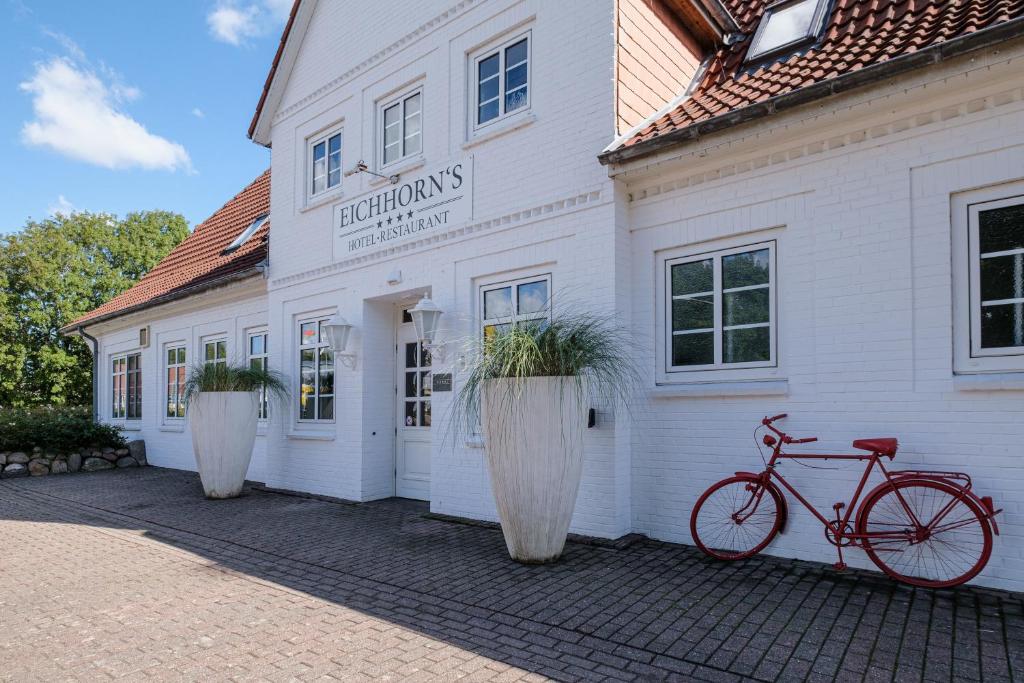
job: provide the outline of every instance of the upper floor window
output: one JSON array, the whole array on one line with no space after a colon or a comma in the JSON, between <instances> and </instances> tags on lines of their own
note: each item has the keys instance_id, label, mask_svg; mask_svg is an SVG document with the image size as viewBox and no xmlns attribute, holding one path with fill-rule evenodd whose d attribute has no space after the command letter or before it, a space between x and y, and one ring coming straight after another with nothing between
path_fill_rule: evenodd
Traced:
<instances>
[{"instance_id":1,"label":"upper floor window","mask_svg":"<svg viewBox=\"0 0 1024 683\"><path fill-rule=\"evenodd\" d=\"M418 154L422 151L422 91L408 93L384 106L381 114L382 136L382 165L387 165L404 158Z\"/></svg>"},{"instance_id":2,"label":"upper floor window","mask_svg":"<svg viewBox=\"0 0 1024 683\"><path fill-rule=\"evenodd\" d=\"M328 421L334 419L334 368L333 353L323 328L327 318L302 322L299 326L299 376L300 380L299 403L299 421Z\"/></svg>"},{"instance_id":3,"label":"upper floor window","mask_svg":"<svg viewBox=\"0 0 1024 683\"><path fill-rule=\"evenodd\" d=\"M665 260L667 370L671 372L772 366L776 364L775 335L775 242L759 244Z\"/></svg>"},{"instance_id":4,"label":"upper floor window","mask_svg":"<svg viewBox=\"0 0 1024 683\"><path fill-rule=\"evenodd\" d=\"M166 417L173 419L185 418L186 350L185 345L172 345L167 347L166 356L166 384L167 394Z\"/></svg>"},{"instance_id":5,"label":"upper floor window","mask_svg":"<svg viewBox=\"0 0 1024 683\"><path fill-rule=\"evenodd\" d=\"M315 196L340 185L342 177L342 131L333 131L328 134L312 138L309 143L310 175L310 195Z\"/></svg>"},{"instance_id":6,"label":"upper floor window","mask_svg":"<svg viewBox=\"0 0 1024 683\"><path fill-rule=\"evenodd\" d=\"M248 338L247 357L250 368L266 371L269 366L268 332L263 331L249 333ZM265 420L269 417L269 404L266 388L261 386L258 393L259 407L258 419Z\"/></svg>"},{"instance_id":7,"label":"upper floor window","mask_svg":"<svg viewBox=\"0 0 1024 683\"><path fill-rule=\"evenodd\" d=\"M1024 354L1024 196L972 205L969 214L969 260L970 266L971 356L1000 356Z\"/></svg>"},{"instance_id":8,"label":"upper floor window","mask_svg":"<svg viewBox=\"0 0 1024 683\"><path fill-rule=\"evenodd\" d=\"M112 409L111 418L118 419L139 420L142 416L142 380L141 357L140 352L112 357L111 361L112 365Z\"/></svg>"},{"instance_id":9,"label":"upper floor window","mask_svg":"<svg viewBox=\"0 0 1024 683\"><path fill-rule=\"evenodd\" d=\"M550 298L551 279L549 274L489 285L481 287L481 316L484 336L485 340L502 331L506 330L514 323L549 319L551 313Z\"/></svg>"},{"instance_id":10,"label":"upper floor window","mask_svg":"<svg viewBox=\"0 0 1024 683\"><path fill-rule=\"evenodd\" d=\"M475 126L480 126L529 107L530 53L530 33L507 42L495 49L490 49L474 59L474 71L475 109L474 116Z\"/></svg>"},{"instance_id":11,"label":"upper floor window","mask_svg":"<svg viewBox=\"0 0 1024 683\"><path fill-rule=\"evenodd\" d=\"M766 8L748 51L746 59L752 61L815 39L820 33L825 13L829 5L829 0L782 0Z\"/></svg>"},{"instance_id":12,"label":"upper floor window","mask_svg":"<svg viewBox=\"0 0 1024 683\"><path fill-rule=\"evenodd\" d=\"M263 225L269 216L269 214L262 214L255 219L246 229L235 238L229 246L224 249L223 253L227 254L237 250L249 240Z\"/></svg>"},{"instance_id":13,"label":"upper floor window","mask_svg":"<svg viewBox=\"0 0 1024 683\"><path fill-rule=\"evenodd\" d=\"M204 341L204 350L203 363L227 366L227 342L223 338Z\"/></svg>"}]
</instances>

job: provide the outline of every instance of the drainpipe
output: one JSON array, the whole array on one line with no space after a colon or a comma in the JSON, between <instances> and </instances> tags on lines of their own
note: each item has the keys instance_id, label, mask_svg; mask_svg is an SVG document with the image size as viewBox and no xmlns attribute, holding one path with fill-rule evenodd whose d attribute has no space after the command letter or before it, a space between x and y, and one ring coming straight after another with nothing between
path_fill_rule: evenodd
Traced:
<instances>
[{"instance_id":1,"label":"drainpipe","mask_svg":"<svg viewBox=\"0 0 1024 683\"><path fill-rule=\"evenodd\" d=\"M98 339L85 332L84 326L78 326L77 333L86 340L91 343L93 360L92 385L92 413L94 422L98 422L99 417L98 412L98 382L99 368L98 345Z\"/></svg>"}]
</instances>

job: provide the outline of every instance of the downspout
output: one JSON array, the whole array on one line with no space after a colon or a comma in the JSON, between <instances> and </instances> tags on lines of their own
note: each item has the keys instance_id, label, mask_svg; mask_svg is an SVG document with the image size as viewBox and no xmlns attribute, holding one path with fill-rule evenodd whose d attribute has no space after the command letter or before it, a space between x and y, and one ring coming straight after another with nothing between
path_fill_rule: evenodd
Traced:
<instances>
[{"instance_id":1,"label":"downspout","mask_svg":"<svg viewBox=\"0 0 1024 683\"><path fill-rule=\"evenodd\" d=\"M76 330L79 335L91 343L93 360L92 385L92 413L94 422L98 422L99 418L98 411L98 384L99 368L98 345L98 340L86 332L83 326L79 325Z\"/></svg>"}]
</instances>

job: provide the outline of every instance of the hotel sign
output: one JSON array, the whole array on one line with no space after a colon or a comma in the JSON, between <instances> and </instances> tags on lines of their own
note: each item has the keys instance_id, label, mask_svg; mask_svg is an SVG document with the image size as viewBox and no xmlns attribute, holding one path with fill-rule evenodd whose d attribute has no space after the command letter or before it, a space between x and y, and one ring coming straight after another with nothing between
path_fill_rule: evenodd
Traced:
<instances>
[{"instance_id":1,"label":"hotel sign","mask_svg":"<svg viewBox=\"0 0 1024 683\"><path fill-rule=\"evenodd\" d=\"M386 186L370 194L334 206L333 216L334 230L334 253L336 259L386 246L417 236L458 226L472 218L473 186L472 156L448 164L425 174L407 179L403 176L398 184Z\"/></svg>"}]
</instances>

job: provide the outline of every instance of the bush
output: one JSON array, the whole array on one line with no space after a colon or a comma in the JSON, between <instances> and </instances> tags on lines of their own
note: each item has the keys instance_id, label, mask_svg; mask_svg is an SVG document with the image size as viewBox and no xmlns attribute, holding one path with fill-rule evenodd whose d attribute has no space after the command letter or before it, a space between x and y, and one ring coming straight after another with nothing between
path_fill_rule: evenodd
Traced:
<instances>
[{"instance_id":1,"label":"bush","mask_svg":"<svg viewBox=\"0 0 1024 683\"><path fill-rule=\"evenodd\" d=\"M91 410L87 407L52 406L39 408L0 408L0 451L28 451L37 446L45 452L64 453L74 451L84 447L101 448L106 447L121 448L127 445L119 427L93 423Z\"/></svg>"}]
</instances>

